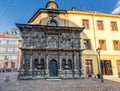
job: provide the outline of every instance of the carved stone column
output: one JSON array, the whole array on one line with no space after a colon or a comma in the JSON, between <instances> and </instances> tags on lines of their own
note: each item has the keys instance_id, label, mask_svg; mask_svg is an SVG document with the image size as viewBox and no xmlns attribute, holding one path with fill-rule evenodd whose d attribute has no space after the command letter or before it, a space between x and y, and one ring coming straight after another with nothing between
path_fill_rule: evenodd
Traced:
<instances>
[{"instance_id":1,"label":"carved stone column","mask_svg":"<svg viewBox=\"0 0 120 91\"><path fill-rule=\"evenodd\" d=\"M60 72L62 69L62 64L61 55L59 59L60 65Z\"/></svg>"},{"instance_id":2,"label":"carved stone column","mask_svg":"<svg viewBox=\"0 0 120 91\"><path fill-rule=\"evenodd\" d=\"M31 56L30 61L30 70L32 76L33 74L33 54L31 49L31 53L30 58Z\"/></svg>"},{"instance_id":3,"label":"carved stone column","mask_svg":"<svg viewBox=\"0 0 120 91\"><path fill-rule=\"evenodd\" d=\"M45 56L46 62L46 73L48 77L49 75L49 63L48 56L47 52Z\"/></svg>"},{"instance_id":4,"label":"carved stone column","mask_svg":"<svg viewBox=\"0 0 120 91\"><path fill-rule=\"evenodd\" d=\"M74 69L76 70L77 69L76 64L77 63L76 60L76 56L74 56ZM76 55L76 54L75 53L75 55Z\"/></svg>"}]
</instances>

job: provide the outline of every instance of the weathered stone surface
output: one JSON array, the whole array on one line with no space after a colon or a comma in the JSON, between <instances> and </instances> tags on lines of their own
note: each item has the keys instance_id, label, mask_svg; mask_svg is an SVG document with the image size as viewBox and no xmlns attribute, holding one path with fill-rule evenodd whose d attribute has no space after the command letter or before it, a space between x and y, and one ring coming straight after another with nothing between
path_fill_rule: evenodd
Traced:
<instances>
[{"instance_id":1,"label":"weathered stone surface","mask_svg":"<svg viewBox=\"0 0 120 91\"><path fill-rule=\"evenodd\" d=\"M32 26L24 25L20 25L24 28L23 29L21 33L23 46L21 48L21 60L19 72L19 77L25 78L23 77L29 76L33 77L34 74L36 77L42 77L44 74L44 77L63 77L61 78L68 77L80 77L81 75L81 54L80 37L80 33L82 30L82 28L74 29L76 28L70 27L62 27L48 26L37 25ZM40 26L40 30L36 31L35 29L39 27ZM64 72L65 71L68 73L64 74ZM80 29L81 31L77 30ZM43 71L45 72L40 72Z\"/></svg>"}]
</instances>

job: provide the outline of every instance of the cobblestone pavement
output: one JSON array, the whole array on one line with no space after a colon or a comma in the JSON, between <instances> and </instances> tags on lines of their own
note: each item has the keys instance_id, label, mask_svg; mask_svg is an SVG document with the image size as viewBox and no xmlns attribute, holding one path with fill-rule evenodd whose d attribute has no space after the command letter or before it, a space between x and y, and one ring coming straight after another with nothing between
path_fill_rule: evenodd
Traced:
<instances>
[{"instance_id":1,"label":"cobblestone pavement","mask_svg":"<svg viewBox=\"0 0 120 91\"><path fill-rule=\"evenodd\" d=\"M9 73L0 73L0 91L120 91L120 82L116 82L108 80L104 80L104 81L102 84L99 79L93 78L87 78L75 80L19 80L15 79L17 78L17 74L16 72L13 72ZM8 77L9 75L9 79L7 80L4 78Z\"/></svg>"}]
</instances>

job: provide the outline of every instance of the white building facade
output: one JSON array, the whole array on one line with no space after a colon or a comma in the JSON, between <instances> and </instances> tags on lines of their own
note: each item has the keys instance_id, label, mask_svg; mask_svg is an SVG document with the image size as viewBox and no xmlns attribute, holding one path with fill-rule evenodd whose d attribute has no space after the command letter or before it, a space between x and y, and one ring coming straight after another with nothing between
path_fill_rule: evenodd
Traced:
<instances>
[{"instance_id":1,"label":"white building facade","mask_svg":"<svg viewBox=\"0 0 120 91\"><path fill-rule=\"evenodd\" d=\"M18 48L19 45L20 35L19 35L13 30L9 33L5 33L1 34L0 39L0 69L3 71L5 71L10 70L8 71L12 70L15 70L17 68L18 64L18 56L19 46Z\"/></svg>"}]
</instances>

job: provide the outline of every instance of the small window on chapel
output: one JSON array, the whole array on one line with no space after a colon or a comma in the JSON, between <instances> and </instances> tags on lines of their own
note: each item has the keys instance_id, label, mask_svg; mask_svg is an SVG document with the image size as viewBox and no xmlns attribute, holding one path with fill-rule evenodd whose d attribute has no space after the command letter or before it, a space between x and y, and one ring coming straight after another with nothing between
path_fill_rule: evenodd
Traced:
<instances>
[{"instance_id":1,"label":"small window on chapel","mask_svg":"<svg viewBox=\"0 0 120 91\"><path fill-rule=\"evenodd\" d=\"M118 29L117 22L111 22L111 30L113 31L117 31Z\"/></svg>"},{"instance_id":2,"label":"small window on chapel","mask_svg":"<svg viewBox=\"0 0 120 91\"><path fill-rule=\"evenodd\" d=\"M48 23L49 26L58 26L58 22L54 19L51 19Z\"/></svg>"}]
</instances>

